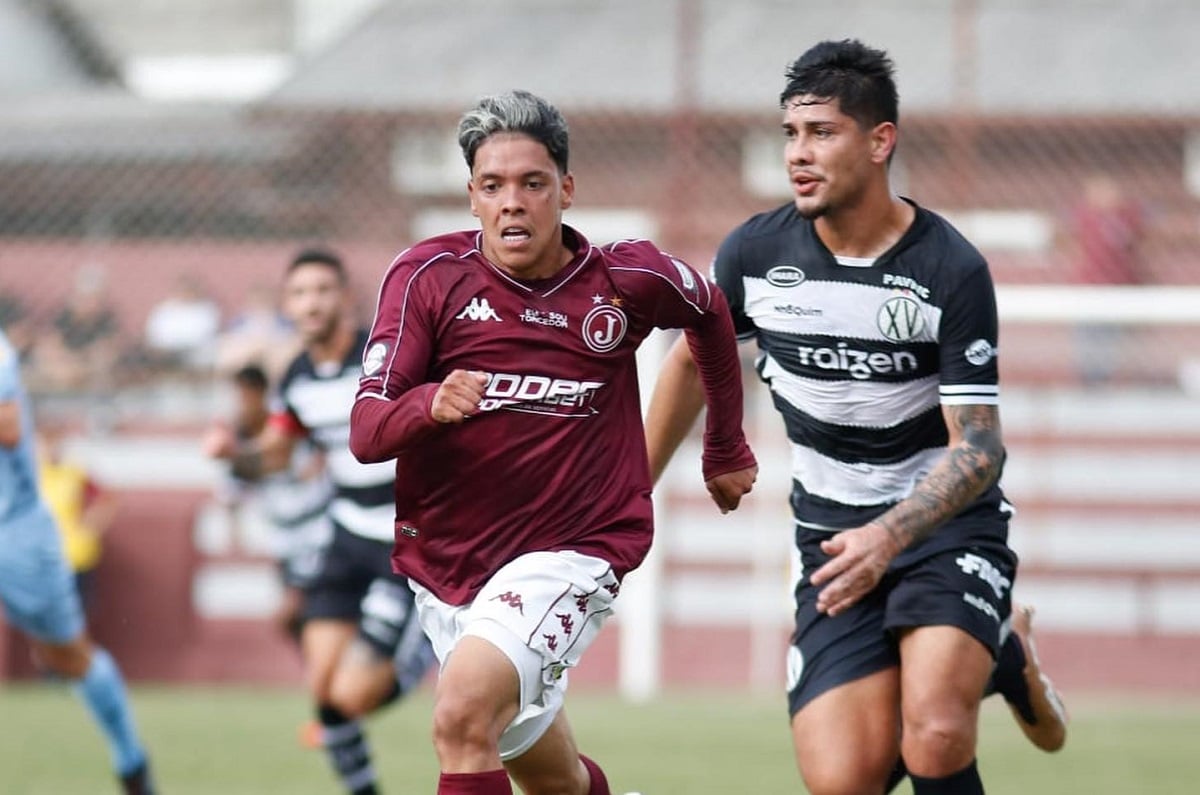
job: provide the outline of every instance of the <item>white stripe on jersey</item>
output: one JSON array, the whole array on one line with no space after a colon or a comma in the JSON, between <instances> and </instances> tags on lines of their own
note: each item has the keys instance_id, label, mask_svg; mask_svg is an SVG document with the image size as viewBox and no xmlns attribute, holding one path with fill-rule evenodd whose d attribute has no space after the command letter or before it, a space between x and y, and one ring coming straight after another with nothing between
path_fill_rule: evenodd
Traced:
<instances>
[{"instance_id":1,"label":"white stripe on jersey","mask_svg":"<svg viewBox=\"0 0 1200 795\"><path fill-rule=\"evenodd\" d=\"M347 499L338 497L334 499L330 507L330 514L332 518L349 531L357 535L376 540L390 542L394 541L394 530L395 508L391 503L367 508Z\"/></svg>"},{"instance_id":2,"label":"white stripe on jersey","mask_svg":"<svg viewBox=\"0 0 1200 795\"><path fill-rule=\"evenodd\" d=\"M999 405L999 386L994 384L977 384L975 385L942 385L939 391L942 405Z\"/></svg>"},{"instance_id":3,"label":"white stripe on jersey","mask_svg":"<svg viewBox=\"0 0 1200 795\"><path fill-rule=\"evenodd\" d=\"M805 490L812 495L847 505L866 506L895 502L910 495L916 483L925 476L945 451L944 447L926 449L903 461L892 464L845 463L822 455L810 448L792 443L792 477L803 484Z\"/></svg>"},{"instance_id":4,"label":"white stripe on jersey","mask_svg":"<svg viewBox=\"0 0 1200 795\"><path fill-rule=\"evenodd\" d=\"M882 307L889 299L899 295L893 288L840 282L806 281L794 288L781 288L771 285L766 279L747 276L743 278L744 294L744 313L762 330L802 335L831 335L843 339L886 340L877 318L873 313L861 311L863 306L876 305ZM924 322L908 342L937 342L942 310L912 294L904 294L919 306ZM800 309L819 307L819 314L800 314L795 311L778 311L776 307L789 304Z\"/></svg>"},{"instance_id":5,"label":"white stripe on jersey","mask_svg":"<svg viewBox=\"0 0 1200 795\"><path fill-rule=\"evenodd\" d=\"M348 440L343 439L340 444L329 448L327 452L326 465L331 477L338 485L352 488L369 487L392 483L395 476L395 462L391 460L377 463L364 464L358 461L348 447Z\"/></svg>"},{"instance_id":6,"label":"white stripe on jersey","mask_svg":"<svg viewBox=\"0 0 1200 795\"><path fill-rule=\"evenodd\" d=\"M358 373L348 370L335 379L318 380L302 376L289 385L286 397L303 424L323 443L329 444L320 434L329 427L345 428L348 435L347 419L358 387Z\"/></svg>"},{"instance_id":7,"label":"white stripe on jersey","mask_svg":"<svg viewBox=\"0 0 1200 795\"><path fill-rule=\"evenodd\" d=\"M924 413L938 404L938 379L936 375L899 383L871 382L852 380L829 381L803 378L789 372L771 356L765 354L762 375L768 382L772 391L798 410L822 422L839 425L872 428L889 428Z\"/></svg>"}]
</instances>

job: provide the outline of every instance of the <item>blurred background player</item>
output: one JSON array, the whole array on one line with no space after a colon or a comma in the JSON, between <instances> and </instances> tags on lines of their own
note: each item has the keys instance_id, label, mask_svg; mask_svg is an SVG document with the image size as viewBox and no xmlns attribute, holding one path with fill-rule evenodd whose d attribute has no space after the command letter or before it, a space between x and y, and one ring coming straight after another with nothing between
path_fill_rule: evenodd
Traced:
<instances>
[{"instance_id":1,"label":"blurred background player","mask_svg":"<svg viewBox=\"0 0 1200 795\"><path fill-rule=\"evenodd\" d=\"M1100 173L1089 176L1083 183L1080 202L1071 208L1067 221L1071 259L1071 281L1087 285L1135 285L1147 281L1142 257L1146 228L1146 212L1132 191L1126 189L1111 175ZM1116 324L1083 323L1075 328L1077 369L1083 385L1091 387L1101 385L1136 364L1136 349L1131 343L1135 337L1127 327Z\"/></svg>"},{"instance_id":2,"label":"blurred background player","mask_svg":"<svg viewBox=\"0 0 1200 795\"><path fill-rule=\"evenodd\" d=\"M66 454L65 445L68 426L60 417L43 414L36 419L36 432L40 487L43 500L55 520L61 535L65 557L72 571L86 614L94 608L95 575L103 553L103 537L115 519L118 506L115 495L96 481L86 466Z\"/></svg>"},{"instance_id":3,"label":"blurred background player","mask_svg":"<svg viewBox=\"0 0 1200 795\"><path fill-rule=\"evenodd\" d=\"M71 682L108 740L114 769L126 793L144 795L155 791L149 772L147 755L138 733L121 673L109 653L89 640L79 596L63 555L61 540L53 518L40 497L32 411L20 379L17 354L0 331L0 597L7 620L30 638L37 663L48 671Z\"/></svg>"},{"instance_id":4,"label":"blurred background player","mask_svg":"<svg viewBox=\"0 0 1200 795\"><path fill-rule=\"evenodd\" d=\"M274 622L282 632L299 643L302 624L303 592L313 581L320 569L322 560L333 533L328 507L334 491L321 450L309 438L297 439L290 464L278 472L246 472L233 465L229 468L227 480L218 487L217 501L229 508L231 516L240 523L260 518L269 525L271 545L278 563L283 591ZM234 398L232 432L238 444L250 443L263 433L269 418L269 385L267 373L259 364L246 364L229 376ZM228 433L226 422L219 422L206 438L205 447L210 452L222 444Z\"/></svg>"},{"instance_id":5,"label":"blurred background player","mask_svg":"<svg viewBox=\"0 0 1200 795\"><path fill-rule=\"evenodd\" d=\"M406 579L391 572L394 468L390 462L361 465L348 450L350 414L361 371L366 332L355 327L347 274L339 255L329 250L312 248L299 251L287 267L284 285L284 309L303 339L304 347L283 376L269 419L258 438L241 442L231 433L209 439L209 454L230 460L235 470L248 479L283 470L290 464L297 443L306 437L321 448L335 492L328 509L334 532L316 575L306 589L303 597L301 643L309 684L329 758L347 791L361 795L377 792L376 777L360 718L399 697L420 682L434 657L413 610L413 594Z\"/></svg>"}]
</instances>

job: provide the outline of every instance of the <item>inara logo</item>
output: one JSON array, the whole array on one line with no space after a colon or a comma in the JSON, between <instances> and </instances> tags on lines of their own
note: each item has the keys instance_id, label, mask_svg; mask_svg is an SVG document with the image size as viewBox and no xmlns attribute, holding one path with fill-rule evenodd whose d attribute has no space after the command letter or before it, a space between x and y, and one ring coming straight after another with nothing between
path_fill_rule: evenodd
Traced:
<instances>
[{"instance_id":1,"label":"inara logo","mask_svg":"<svg viewBox=\"0 0 1200 795\"><path fill-rule=\"evenodd\" d=\"M766 272L766 279L771 285L783 288L794 287L804 282L806 278L805 272L796 266L788 265L777 265Z\"/></svg>"},{"instance_id":2,"label":"inara logo","mask_svg":"<svg viewBox=\"0 0 1200 795\"><path fill-rule=\"evenodd\" d=\"M495 310L491 307L487 299L476 296L472 298L470 302L454 319L459 320L484 321L490 320L502 322Z\"/></svg>"}]
</instances>

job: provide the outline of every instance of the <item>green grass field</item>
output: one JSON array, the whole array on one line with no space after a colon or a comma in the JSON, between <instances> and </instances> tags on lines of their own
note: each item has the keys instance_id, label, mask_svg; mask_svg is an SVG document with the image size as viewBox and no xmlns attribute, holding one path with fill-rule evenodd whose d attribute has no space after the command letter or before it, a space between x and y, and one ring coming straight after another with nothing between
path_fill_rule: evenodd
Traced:
<instances>
[{"instance_id":1,"label":"green grass field","mask_svg":"<svg viewBox=\"0 0 1200 795\"><path fill-rule=\"evenodd\" d=\"M606 693L572 692L567 703L581 746L605 766L616 794L636 790L647 795L803 793L793 766L780 699L711 693L669 696L645 706L629 705ZM242 795L338 793L321 753L299 747L296 728L308 715L301 693L281 689L141 687L134 691L135 705L151 749L164 795ZM1074 698L1071 702L1073 725L1067 748L1057 755L1045 755L1026 743L1001 703L991 699L985 711L980 763L990 795L1192 793L1200 790L1200 699L1146 701ZM55 685L0 685L0 792L4 795L93 795L116 791L108 780L106 755L99 736L68 691ZM393 795L434 793L437 771L428 740L429 695L423 692L368 723L384 791Z\"/></svg>"}]
</instances>

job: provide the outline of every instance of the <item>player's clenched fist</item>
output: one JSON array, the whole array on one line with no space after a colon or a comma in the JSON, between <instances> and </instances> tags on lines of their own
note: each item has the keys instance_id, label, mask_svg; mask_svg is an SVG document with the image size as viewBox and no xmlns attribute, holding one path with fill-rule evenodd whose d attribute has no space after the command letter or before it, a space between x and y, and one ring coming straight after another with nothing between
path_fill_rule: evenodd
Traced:
<instances>
[{"instance_id":1,"label":"player's clenched fist","mask_svg":"<svg viewBox=\"0 0 1200 795\"><path fill-rule=\"evenodd\" d=\"M706 481L706 487L711 497L723 514L737 509L743 496L751 492L757 477L758 466L753 466L732 472L723 474Z\"/></svg>"},{"instance_id":2,"label":"player's clenched fist","mask_svg":"<svg viewBox=\"0 0 1200 795\"><path fill-rule=\"evenodd\" d=\"M449 374L439 386L432 401L431 414L436 421L443 423L460 423L477 412L488 381L487 375L481 372L456 369Z\"/></svg>"}]
</instances>

